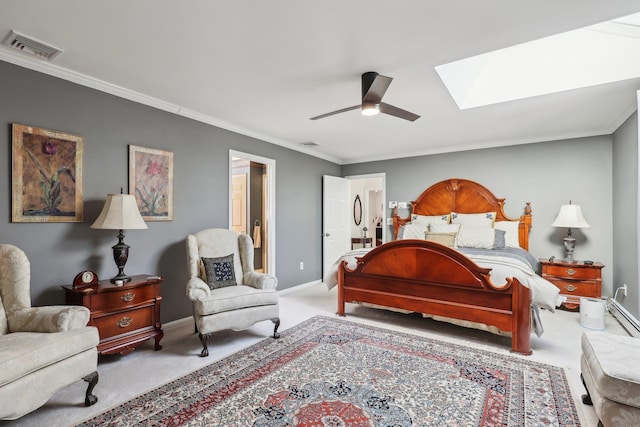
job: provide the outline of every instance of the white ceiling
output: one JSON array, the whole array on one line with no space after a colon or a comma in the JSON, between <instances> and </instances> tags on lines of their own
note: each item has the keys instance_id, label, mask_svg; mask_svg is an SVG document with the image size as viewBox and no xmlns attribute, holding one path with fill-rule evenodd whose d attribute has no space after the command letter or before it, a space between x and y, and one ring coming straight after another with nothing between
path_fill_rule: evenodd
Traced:
<instances>
[{"instance_id":1,"label":"white ceiling","mask_svg":"<svg viewBox=\"0 0 640 427\"><path fill-rule=\"evenodd\" d=\"M13 30L65 50L51 62L0 46L0 59L56 76L342 164L611 133L635 110L639 78L460 110L435 70L437 66L639 12L639 0L437 0L288 0L241 1L187 0L3 0L0 4L0 39ZM383 101L423 116L413 123L385 115L365 117L356 110L312 122L308 118L360 103L360 75L368 70L394 78ZM310 140L319 145L311 149L299 145Z\"/></svg>"}]
</instances>

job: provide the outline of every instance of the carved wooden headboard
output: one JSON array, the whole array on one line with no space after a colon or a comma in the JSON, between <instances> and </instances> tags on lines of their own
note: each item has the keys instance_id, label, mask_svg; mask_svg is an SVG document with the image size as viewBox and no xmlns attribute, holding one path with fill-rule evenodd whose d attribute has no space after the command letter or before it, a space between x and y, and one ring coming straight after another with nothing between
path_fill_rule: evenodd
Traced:
<instances>
[{"instance_id":1,"label":"carved wooden headboard","mask_svg":"<svg viewBox=\"0 0 640 427\"><path fill-rule=\"evenodd\" d=\"M411 213L422 215L443 215L453 212L469 214L470 213L496 212L496 221L519 221L519 242L521 247L528 250L529 244L529 236L532 220L530 203L526 204L523 215L518 219L508 217L504 212L504 198L497 198L485 187L473 181L456 178L451 178L437 183L426 189L416 200L411 202ZM394 209L393 217L394 237L397 238L400 227L411 220L411 215L405 218L398 216L397 209Z\"/></svg>"}]
</instances>

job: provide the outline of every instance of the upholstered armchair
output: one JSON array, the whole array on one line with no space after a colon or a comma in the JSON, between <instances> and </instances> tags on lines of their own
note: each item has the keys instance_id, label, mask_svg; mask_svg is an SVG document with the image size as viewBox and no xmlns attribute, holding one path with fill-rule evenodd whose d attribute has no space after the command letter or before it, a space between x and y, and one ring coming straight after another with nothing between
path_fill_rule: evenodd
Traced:
<instances>
[{"instance_id":1,"label":"upholstered armchair","mask_svg":"<svg viewBox=\"0 0 640 427\"><path fill-rule=\"evenodd\" d=\"M98 380L97 365L97 346L99 342L99 335L96 328L86 326L89 320L89 311L85 307L61 306L31 307L30 292L30 263L24 252L14 245L0 245L0 419L15 419L44 405L56 391L82 378L89 383L85 397L85 405L90 406L98 401L92 393Z\"/></svg>"},{"instance_id":2,"label":"upholstered armchair","mask_svg":"<svg viewBox=\"0 0 640 427\"><path fill-rule=\"evenodd\" d=\"M277 278L272 275L256 272L254 268L254 247L251 238L247 235L224 229L206 229L187 237L187 249L189 268L189 279L186 286L186 294L193 304L193 316L202 346L201 357L208 356L207 340L217 331L229 329L243 330L260 321L270 320L275 324L273 338L279 338L277 330L280 324L278 296L276 292Z\"/></svg>"}]
</instances>

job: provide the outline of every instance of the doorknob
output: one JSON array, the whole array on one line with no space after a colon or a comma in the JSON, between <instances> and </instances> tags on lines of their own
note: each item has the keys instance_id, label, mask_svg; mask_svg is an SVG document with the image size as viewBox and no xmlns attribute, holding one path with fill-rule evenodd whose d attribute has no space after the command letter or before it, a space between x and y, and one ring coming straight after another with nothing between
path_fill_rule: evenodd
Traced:
<instances>
[{"instance_id":1,"label":"doorknob","mask_svg":"<svg viewBox=\"0 0 640 427\"><path fill-rule=\"evenodd\" d=\"M328 237L330 236L330 233L325 233L325 236Z\"/></svg>"}]
</instances>

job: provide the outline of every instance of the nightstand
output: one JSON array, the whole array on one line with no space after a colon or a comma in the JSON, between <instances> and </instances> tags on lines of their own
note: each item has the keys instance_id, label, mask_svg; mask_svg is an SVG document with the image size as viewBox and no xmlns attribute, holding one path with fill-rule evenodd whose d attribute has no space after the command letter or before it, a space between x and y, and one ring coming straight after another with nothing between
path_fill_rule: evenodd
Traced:
<instances>
[{"instance_id":1,"label":"nightstand","mask_svg":"<svg viewBox=\"0 0 640 427\"><path fill-rule=\"evenodd\" d=\"M601 276L601 272L604 265L600 263L596 262L590 265L580 261L576 262L550 261L547 259L539 259L542 266L542 277L549 281L559 288L561 295L566 297L566 301L562 304L566 309L573 310L579 308L580 302L580 297L585 297L600 298L602 281Z\"/></svg>"},{"instance_id":2,"label":"nightstand","mask_svg":"<svg viewBox=\"0 0 640 427\"><path fill-rule=\"evenodd\" d=\"M109 279L100 281L94 285L82 288L75 288L71 285L61 286L65 291L67 304L85 306L91 311L89 325L98 327L100 342L97 348L99 354L127 354L150 338L155 338L155 351L162 348L159 343L164 334L161 328L160 311L161 296L160 287L163 280L157 276L143 275L136 275L126 284L119 286L111 283Z\"/></svg>"}]
</instances>

